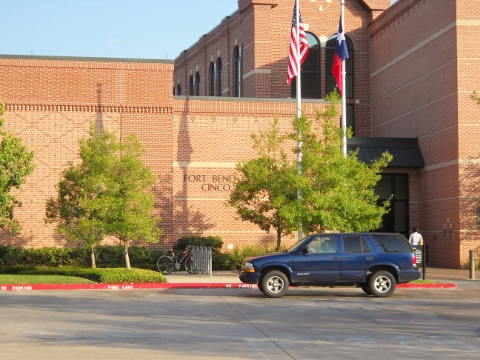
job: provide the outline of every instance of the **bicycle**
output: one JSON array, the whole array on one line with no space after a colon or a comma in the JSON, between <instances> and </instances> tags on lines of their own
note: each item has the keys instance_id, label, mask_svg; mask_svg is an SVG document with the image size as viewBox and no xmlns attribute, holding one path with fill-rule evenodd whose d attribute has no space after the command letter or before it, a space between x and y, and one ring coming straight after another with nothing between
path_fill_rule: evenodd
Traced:
<instances>
[{"instance_id":1,"label":"bicycle","mask_svg":"<svg viewBox=\"0 0 480 360\"><path fill-rule=\"evenodd\" d=\"M179 254L175 254L174 250L170 250L172 256L165 255L161 256L157 261L157 267L159 271L163 274L170 274L173 270L178 271L183 263L185 269L188 273L193 274L198 273L198 269L194 269L194 262L192 257L190 253L187 248L186 250Z\"/></svg>"}]
</instances>

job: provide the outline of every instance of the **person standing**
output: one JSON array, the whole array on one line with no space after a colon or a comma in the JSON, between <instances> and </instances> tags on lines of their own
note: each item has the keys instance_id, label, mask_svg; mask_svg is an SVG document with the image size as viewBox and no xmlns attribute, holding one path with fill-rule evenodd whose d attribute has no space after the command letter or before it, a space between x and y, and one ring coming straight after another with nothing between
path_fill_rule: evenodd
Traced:
<instances>
[{"instance_id":1,"label":"person standing","mask_svg":"<svg viewBox=\"0 0 480 360\"><path fill-rule=\"evenodd\" d=\"M423 239L421 234L419 233L418 232L418 227L414 226L412 230L413 230L413 233L410 235L409 240L410 244L415 247L422 245L423 245Z\"/></svg>"}]
</instances>

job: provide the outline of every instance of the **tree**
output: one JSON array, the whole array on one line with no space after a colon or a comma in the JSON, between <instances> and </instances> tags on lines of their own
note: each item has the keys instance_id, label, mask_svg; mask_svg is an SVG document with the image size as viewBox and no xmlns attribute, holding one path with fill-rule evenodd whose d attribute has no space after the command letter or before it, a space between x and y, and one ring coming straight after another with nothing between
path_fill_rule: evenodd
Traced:
<instances>
[{"instance_id":1,"label":"tree","mask_svg":"<svg viewBox=\"0 0 480 360\"><path fill-rule=\"evenodd\" d=\"M310 121L303 116L294 120L294 126L296 133L290 136L297 139L297 134L301 133L302 147L302 176L305 180L300 188L302 197L300 204L301 208L303 230L307 232L321 232L327 230L338 230L346 232L365 231L376 229L380 226L383 215L389 211L389 200L377 205L378 198L375 194L375 186L381 177L381 173L391 160L392 156L386 152L368 165L358 160L358 150L349 152L346 157L342 152L343 138L343 130L337 125L338 114L338 95L334 93L325 99L330 101L323 113L317 112L315 121ZM352 137L349 130L346 138Z\"/></svg>"},{"instance_id":2,"label":"tree","mask_svg":"<svg viewBox=\"0 0 480 360\"><path fill-rule=\"evenodd\" d=\"M46 206L46 222L59 222L58 229L74 242L90 246L92 250L92 267L95 267L94 246L108 236L114 236L123 243L126 267L127 271L131 269L127 246L132 242L140 242L157 243L162 232L157 226L160 218L154 215L154 200L150 190L154 184L155 179L148 167L143 164L141 157L144 152L137 138L134 134L127 137L123 143L117 142L114 134L109 132L100 132L92 127L89 138L80 140L80 155L82 162L76 166L72 164L62 173L62 178L57 187L57 197L48 199Z\"/></svg>"},{"instance_id":3,"label":"tree","mask_svg":"<svg viewBox=\"0 0 480 360\"><path fill-rule=\"evenodd\" d=\"M330 102L323 113L317 112L315 120L311 121L304 116L293 119L293 133L283 135L279 134L277 118L269 131L252 136L257 156L251 160L237 165L240 176L227 202L229 206L235 207L240 219L254 223L268 233L272 227L277 232L277 249L279 251L282 237L293 233L301 221L303 230L307 233L331 230L352 231L365 231L378 228L382 220L382 216L388 211L389 201L377 205L378 197L374 192L374 187L380 179L382 170L391 160L391 155L385 153L378 159L369 164L361 163L357 157L358 150L350 153L345 157L342 151L343 133L337 122L339 114L338 107L338 94L334 93L326 99ZM302 170L300 174L293 156L288 157L284 150L288 139L302 144ZM299 149L295 145L293 152L297 153ZM297 191L300 191L301 197L297 200Z\"/></svg>"},{"instance_id":4,"label":"tree","mask_svg":"<svg viewBox=\"0 0 480 360\"><path fill-rule=\"evenodd\" d=\"M292 233L297 227L296 222L298 218L297 211L296 191L299 179L296 174L296 164L290 162L284 149L284 143L288 138L279 134L278 125L278 119L275 119L269 131L251 135L254 143L253 147L257 150L257 157L249 161L237 164L236 168L240 174L239 178L227 201L227 205L235 207L240 220L252 222L266 232L270 232L271 228L275 230L277 240L276 247L278 252L281 245L281 238Z\"/></svg>"},{"instance_id":5,"label":"tree","mask_svg":"<svg viewBox=\"0 0 480 360\"><path fill-rule=\"evenodd\" d=\"M35 167L33 161L34 151L30 152L20 139L15 137L13 133L4 129L3 125L4 121L0 118L0 213L0 228L7 228L13 236L17 234L21 231L18 220L14 218L14 209L22 205L15 196L10 193L13 188L20 189L22 184L24 184L28 175L32 173ZM5 103L3 100L0 104L0 116L4 115L5 109Z\"/></svg>"},{"instance_id":6,"label":"tree","mask_svg":"<svg viewBox=\"0 0 480 360\"><path fill-rule=\"evenodd\" d=\"M106 132L101 134L92 127L89 138L80 140L80 157L82 162L75 166L71 161L67 168L62 172L62 176L57 186L57 196L47 199L45 223L58 223L57 228L59 232L67 236L68 241L77 245L90 248L92 269L96 267L94 248L107 236L104 223L98 216L95 199L102 196L104 179L109 169L113 164L118 147L114 134Z\"/></svg>"}]
</instances>

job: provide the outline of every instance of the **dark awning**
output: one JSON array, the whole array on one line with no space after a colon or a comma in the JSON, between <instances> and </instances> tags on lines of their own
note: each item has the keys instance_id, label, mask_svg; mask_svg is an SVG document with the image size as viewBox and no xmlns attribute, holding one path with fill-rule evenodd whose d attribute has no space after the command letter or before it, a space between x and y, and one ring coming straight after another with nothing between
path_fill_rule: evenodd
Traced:
<instances>
[{"instance_id":1,"label":"dark awning","mask_svg":"<svg viewBox=\"0 0 480 360\"><path fill-rule=\"evenodd\" d=\"M373 160L379 158L383 152L388 151L393 157L391 163L389 163L388 167L424 167L425 163L421 151L419 147L417 138L404 138L354 137L347 140L347 151L352 151L359 148L358 157L359 160L368 164Z\"/></svg>"}]
</instances>

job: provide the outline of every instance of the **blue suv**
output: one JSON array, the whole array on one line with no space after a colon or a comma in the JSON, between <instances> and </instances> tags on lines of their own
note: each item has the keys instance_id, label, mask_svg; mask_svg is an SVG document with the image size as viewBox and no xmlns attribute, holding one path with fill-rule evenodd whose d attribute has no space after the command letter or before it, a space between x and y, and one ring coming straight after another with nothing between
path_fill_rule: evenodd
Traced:
<instances>
[{"instance_id":1,"label":"blue suv","mask_svg":"<svg viewBox=\"0 0 480 360\"><path fill-rule=\"evenodd\" d=\"M379 297L386 297L391 295L395 290L397 283L406 283L420 278L420 272L416 265L416 257L407 239L402 234L386 233L323 233L308 235L286 252L246 258L238 277L243 283L257 284L259 288L266 296L274 298L283 296L290 286L351 286L360 287L365 293Z\"/></svg>"}]
</instances>

